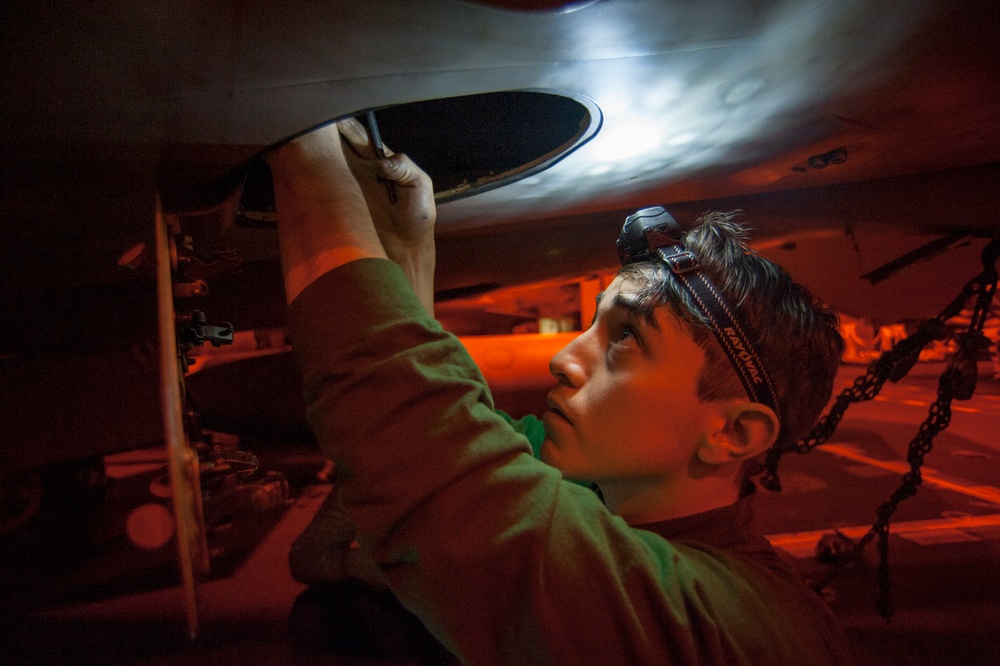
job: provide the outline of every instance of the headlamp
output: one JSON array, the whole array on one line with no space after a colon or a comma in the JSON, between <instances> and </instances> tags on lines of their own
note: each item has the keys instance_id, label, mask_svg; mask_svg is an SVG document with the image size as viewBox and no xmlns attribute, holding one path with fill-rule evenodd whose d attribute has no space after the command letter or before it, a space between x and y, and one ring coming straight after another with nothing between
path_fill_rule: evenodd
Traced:
<instances>
[{"instance_id":1,"label":"headlamp","mask_svg":"<svg viewBox=\"0 0 1000 666\"><path fill-rule=\"evenodd\" d=\"M659 206L642 209L627 217L616 244L621 265L637 261L658 259L652 253L657 248L666 245L679 245L682 237L682 232L678 224L666 210Z\"/></svg>"}]
</instances>

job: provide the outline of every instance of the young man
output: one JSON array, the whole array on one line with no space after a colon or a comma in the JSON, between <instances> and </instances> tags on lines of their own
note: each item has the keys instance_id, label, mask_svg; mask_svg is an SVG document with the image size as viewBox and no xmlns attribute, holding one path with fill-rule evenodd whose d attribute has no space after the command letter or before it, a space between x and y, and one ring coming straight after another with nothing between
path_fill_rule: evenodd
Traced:
<instances>
[{"instance_id":1,"label":"young man","mask_svg":"<svg viewBox=\"0 0 1000 666\"><path fill-rule=\"evenodd\" d=\"M795 439L814 421L830 393L841 347L833 316L820 310L780 269L746 252L739 227L724 219L709 220L679 240L654 211L633 218L619 248L627 264L602 296L593 325L551 361L556 387L551 391L539 463L525 438L494 410L488 389L460 343L441 329L431 316L434 208L429 179L403 156L371 161L358 126L340 126L352 147L345 155L336 126L324 127L277 150L272 158L291 335L303 371L309 419L322 446L337 464L344 506L357 526L359 540L395 594L451 653L470 664L654 664L697 663L824 664L850 661L831 613L779 559L764 538L746 533L748 509L740 491L747 466L777 440ZM389 205L384 180L393 181L399 201ZM566 479L597 483L604 500L591 490Z\"/></svg>"}]
</instances>

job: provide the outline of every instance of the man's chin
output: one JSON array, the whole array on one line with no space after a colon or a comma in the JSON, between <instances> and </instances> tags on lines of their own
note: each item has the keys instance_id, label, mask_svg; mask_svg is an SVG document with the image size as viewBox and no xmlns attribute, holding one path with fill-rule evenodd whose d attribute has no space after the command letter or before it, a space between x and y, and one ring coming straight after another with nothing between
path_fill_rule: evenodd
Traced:
<instances>
[{"instance_id":1,"label":"man's chin","mask_svg":"<svg viewBox=\"0 0 1000 666\"><path fill-rule=\"evenodd\" d=\"M539 453L539 459L543 462L554 467L556 466L554 456L555 445L552 439L547 435L541 446Z\"/></svg>"},{"instance_id":2,"label":"man's chin","mask_svg":"<svg viewBox=\"0 0 1000 666\"><path fill-rule=\"evenodd\" d=\"M556 442L550 437L546 437L542 444L539 453L539 459L546 464L560 471L566 477L566 462L564 452Z\"/></svg>"},{"instance_id":3,"label":"man's chin","mask_svg":"<svg viewBox=\"0 0 1000 666\"><path fill-rule=\"evenodd\" d=\"M551 438L546 437L541 447L539 454L539 459L546 464L560 471L564 479L573 480L579 480L576 475L566 469L565 461L560 454L560 449Z\"/></svg>"}]
</instances>

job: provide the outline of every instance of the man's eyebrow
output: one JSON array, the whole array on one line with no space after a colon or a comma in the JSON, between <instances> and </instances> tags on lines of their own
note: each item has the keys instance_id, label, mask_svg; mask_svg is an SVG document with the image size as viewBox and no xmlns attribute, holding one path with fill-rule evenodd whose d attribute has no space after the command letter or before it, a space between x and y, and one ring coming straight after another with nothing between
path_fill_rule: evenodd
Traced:
<instances>
[{"instance_id":1,"label":"man's eyebrow","mask_svg":"<svg viewBox=\"0 0 1000 666\"><path fill-rule=\"evenodd\" d=\"M630 317L643 320L647 325L656 330L661 330L655 316L655 309L650 303L652 299L639 297L633 295L626 295L619 291L615 297L612 307L618 307L625 310L629 313Z\"/></svg>"}]
</instances>

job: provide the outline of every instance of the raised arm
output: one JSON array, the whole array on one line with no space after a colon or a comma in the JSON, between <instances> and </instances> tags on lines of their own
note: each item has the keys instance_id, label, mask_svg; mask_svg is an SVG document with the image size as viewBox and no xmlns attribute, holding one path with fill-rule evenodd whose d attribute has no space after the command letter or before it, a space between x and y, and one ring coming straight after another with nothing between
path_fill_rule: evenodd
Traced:
<instances>
[{"instance_id":1,"label":"raised arm","mask_svg":"<svg viewBox=\"0 0 1000 666\"><path fill-rule=\"evenodd\" d=\"M433 316L435 254L434 231L436 213L431 178L404 154L395 154L388 150L384 159L377 159L363 127L352 118L314 130L282 147L269 157L273 175L278 219L279 242L288 303L321 275L347 262L362 258L388 258L400 265L424 308ZM397 198L393 203L389 199L384 181L393 182Z\"/></svg>"},{"instance_id":2,"label":"raised arm","mask_svg":"<svg viewBox=\"0 0 1000 666\"><path fill-rule=\"evenodd\" d=\"M337 126L328 125L297 139L282 147L269 157L273 175L278 222L279 244L287 300L290 304L301 292L323 274L351 261L364 258L386 258L361 189L345 159Z\"/></svg>"},{"instance_id":3,"label":"raised arm","mask_svg":"<svg viewBox=\"0 0 1000 666\"><path fill-rule=\"evenodd\" d=\"M395 154L385 147L385 160L377 159L365 129L354 118L338 122L339 130L348 143L345 155L364 195L378 235L387 257L401 266L419 299L429 314L434 315L434 275L436 255L434 234L436 214L432 182L428 175L404 154ZM398 200L390 202L384 181L392 181Z\"/></svg>"}]
</instances>

